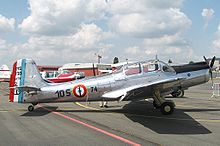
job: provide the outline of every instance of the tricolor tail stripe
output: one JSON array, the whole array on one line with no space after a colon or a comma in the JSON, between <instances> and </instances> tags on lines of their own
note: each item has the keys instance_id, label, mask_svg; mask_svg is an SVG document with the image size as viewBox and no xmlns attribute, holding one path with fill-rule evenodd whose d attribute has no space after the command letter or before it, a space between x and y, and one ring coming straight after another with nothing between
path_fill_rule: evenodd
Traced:
<instances>
[{"instance_id":1,"label":"tricolor tail stripe","mask_svg":"<svg viewBox=\"0 0 220 146\"><path fill-rule=\"evenodd\" d=\"M14 88L11 88L15 86L15 82L16 72L17 62L15 62L13 66L13 70L10 78L10 93L9 100L10 102L14 102Z\"/></svg>"},{"instance_id":2,"label":"tricolor tail stripe","mask_svg":"<svg viewBox=\"0 0 220 146\"><path fill-rule=\"evenodd\" d=\"M10 81L10 87L20 87L24 85L25 81L25 75L26 63L26 59L20 59L22 60L18 60L15 64L14 63L13 70ZM15 88L11 88L10 91L10 102L19 102L19 103L23 102L23 92L21 91L17 91L19 90Z\"/></svg>"},{"instance_id":3,"label":"tricolor tail stripe","mask_svg":"<svg viewBox=\"0 0 220 146\"><path fill-rule=\"evenodd\" d=\"M23 86L24 84L25 79L24 81L25 77L25 73L26 65L26 59L22 59L21 66L21 71L20 78L21 76L20 81L20 85L18 86ZM19 91L18 101L19 103L23 102L23 92Z\"/></svg>"}]
</instances>

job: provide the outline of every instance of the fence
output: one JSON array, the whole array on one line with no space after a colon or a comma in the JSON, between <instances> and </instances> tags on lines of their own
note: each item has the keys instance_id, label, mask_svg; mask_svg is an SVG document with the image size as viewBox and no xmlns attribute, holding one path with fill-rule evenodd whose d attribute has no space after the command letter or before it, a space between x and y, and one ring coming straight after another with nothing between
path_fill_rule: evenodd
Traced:
<instances>
[{"instance_id":1,"label":"fence","mask_svg":"<svg viewBox=\"0 0 220 146\"><path fill-rule=\"evenodd\" d=\"M213 87L213 92L211 97L213 97L220 96L220 83L214 83L212 89Z\"/></svg>"}]
</instances>

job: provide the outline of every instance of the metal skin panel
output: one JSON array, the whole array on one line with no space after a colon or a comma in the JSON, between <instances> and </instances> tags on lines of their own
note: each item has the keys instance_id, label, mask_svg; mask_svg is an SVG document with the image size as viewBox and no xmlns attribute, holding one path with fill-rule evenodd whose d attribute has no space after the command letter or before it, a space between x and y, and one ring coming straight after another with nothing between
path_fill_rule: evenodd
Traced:
<instances>
[{"instance_id":1,"label":"metal skin panel","mask_svg":"<svg viewBox=\"0 0 220 146\"><path fill-rule=\"evenodd\" d=\"M161 94L169 94L177 88L181 88L186 89L192 86L204 83L209 80L209 68L200 70L194 70L189 72L185 72L176 74L173 68L162 62L157 60L152 60L144 62L139 62L135 65L131 64L124 65L122 69L117 72L111 74L78 80L70 82L64 83L47 83L42 80L38 73L36 69L36 65L34 61L26 58L26 69L24 82L24 86L26 85L29 87L35 87L30 89L30 91L23 91L23 103L30 103L53 102L64 102L87 101L99 101L103 99L107 101L112 100L138 100L146 98L151 98L155 88L159 89ZM146 71L142 64L149 64L155 64L157 66L155 70ZM108 95L107 92L112 97L106 97L103 95ZM126 76L127 71L132 71L127 75ZM139 71L135 74L135 69ZM117 94L114 94L114 91L117 91ZM130 67L132 69L126 69ZM34 90L35 88L40 90Z\"/></svg>"},{"instance_id":2,"label":"metal skin panel","mask_svg":"<svg viewBox=\"0 0 220 146\"><path fill-rule=\"evenodd\" d=\"M209 71L208 69L204 69L202 70L196 71L183 73L177 74L179 76L186 77L186 81L185 79L181 84L182 87L185 88L186 88L197 85L204 83L208 81L210 77L209 75Z\"/></svg>"}]
</instances>

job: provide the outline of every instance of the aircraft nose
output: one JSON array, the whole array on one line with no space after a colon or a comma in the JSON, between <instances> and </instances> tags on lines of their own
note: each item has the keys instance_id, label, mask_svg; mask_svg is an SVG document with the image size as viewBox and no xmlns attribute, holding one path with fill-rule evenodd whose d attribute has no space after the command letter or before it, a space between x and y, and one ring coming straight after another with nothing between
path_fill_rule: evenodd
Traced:
<instances>
[{"instance_id":1,"label":"aircraft nose","mask_svg":"<svg viewBox=\"0 0 220 146\"><path fill-rule=\"evenodd\" d=\"M210 80L211 76L211 75L208 70L205 76L205 81L208 82Z\"/></svg>"}]
</instances>

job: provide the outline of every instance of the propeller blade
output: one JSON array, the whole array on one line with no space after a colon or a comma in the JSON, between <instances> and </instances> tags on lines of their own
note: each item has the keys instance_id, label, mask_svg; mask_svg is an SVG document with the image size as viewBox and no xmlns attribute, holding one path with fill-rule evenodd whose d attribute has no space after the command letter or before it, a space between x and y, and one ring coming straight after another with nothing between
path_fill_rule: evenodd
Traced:
<instances>
[{"instance_id":1,"label":"propeller blade","mask_svg":"<svg viewBox=\"0 0 220 146\"><path fill-rule=\"evenodd\" d=\"M208 66L209 64L209 63L205 56L203 56L204 59L207 64Z\"/></svg>"},{"instance_id":2,"label":"propeller blade","mask_svg":"<svg viewBox=\"0 0 220 146\"><path fill-rule=\"evenodd\" d=\"M205 56L203 56L204 59L207 63L207 60Z\"/></svg>"},{"instance_id":3,"label":"propeller blade","mask_svg":"<svg viewBox=\"0 0 220 146\"><path fill-rule=\"evenodd\" d=\"M211 61L210 66L210 68L212 68L214 64L216 57L214 56Z\"/></svg>"}]
</instances>

